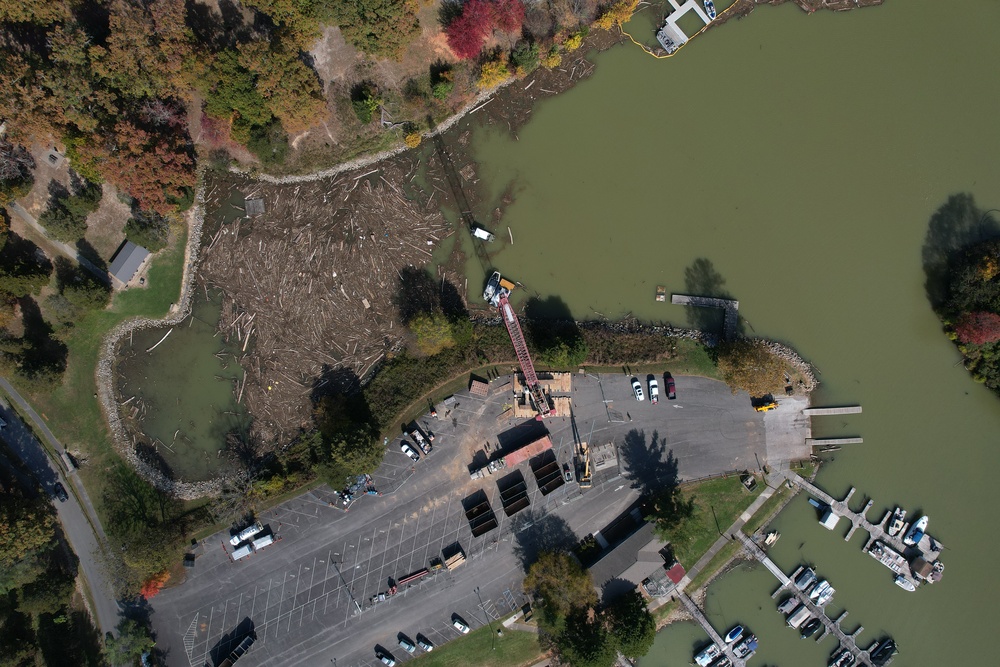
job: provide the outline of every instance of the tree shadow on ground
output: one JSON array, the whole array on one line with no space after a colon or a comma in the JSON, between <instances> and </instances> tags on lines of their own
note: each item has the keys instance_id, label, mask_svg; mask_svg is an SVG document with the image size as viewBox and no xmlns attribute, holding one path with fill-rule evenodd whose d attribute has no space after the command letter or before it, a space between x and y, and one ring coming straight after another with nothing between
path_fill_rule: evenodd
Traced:
<instances>
[{"instance_id":1,"label":"tree shadow on ground","mask_svg":"<svg viewBox=\"0 0 1000 667\"><path fill-rule=\"evenodd\" d=\"M525 573L537 561L540 554L544 552L569 552L579 539L565 520L552 514L542 514L534 509L528 509L516 515L512 520L512 528L514 536L514 553L520 562Z\"/></svg>"},{"instance_id":2,"label":"tree shadow on ground","mask_svg":"<svg viewBox=\"0 0 1000 667\"><path fill-rule=\"evenodd\" d=\"M623 476L631 482L631 487L638 490L644 495L654 495L666 489L678 485L678 463L671 450L667 449L666 442L660 440L658 432L654 431L647 444L645 431L633 429L626 434L619 451L623 464Z\"/></svg>"},{"instance_id":3,"label":"tree shadow on ground","mask_svg":"<svg viewBox=\"0 0 1000 667\"><path fill-rule=\"evenodd\" d=\"M310 397L311 401L314 406L325 396L338 395L349 395L358 391L361 385L360 380L353 370L345 368L335 368L324 364L320 373L313 381Z\"/></svg>"},{"instance_id":4,"label":"tree shadow on ground","mask_svg":"<svg viewBox=\"0 0 1000 667\"><path fill-rule=\"evenodd\" d=\"M231 0L221 0L217 3L218 13L208 5L192 0L186 0L185 5L185 13L187 26L194 34L198 42L209 45L213 52L234 46L239 42L247 41L253 32L252 26L245 23L240 6Z\"/></svg>"},{"instance_id":5,"label":"tree shadow on ground","mask_svg":"<svg viewBox=\"0 0 1000 667\"><path fill-rule=\"evenodd\" d=\"M937 311L944 305L948 297L949 273L953 259L967 246L1000 236L1000 225L992 215L992 211L980 211L976 206L973 196L968 193L958 193L951 196L931 217L922 250L922 262L925 274L925 292L932 307Z\"/></svg>"},{"instance_id":6,"label":"tree shadow on ground","mask_svg":"<svg viewBox=\"0 0 1000 667\"><path fill-rule=\"evenodd\" d=\"M601 603L605 606L609 605L628 592L636 589L636 584L628 580L620 578L613 578L605 582L594 582L601 587Z\"/></svg>"},{"instance_id":7,"label":"tree shadow on ground","mask_svg":"<svg viewBox=\"0 0 1000 667\"><path fill-rule=\"evenodd\" d=\"M34 299L26 297L19 300L24 324L24 339L28 344L25 348L20 370L21 374L30 379L44 381L56 381L65 371L68 352L67 346L52 335L54 331L51 325L43 319L40 309Z\"/></svg>"},{"instance_id":8,"label":"tree shadow on ground","mask_svg":"<svg viewBox=\"0 0 1000 667\"><path fill-rule=\"evenodd\" d=\"M525 305L524 316L528 338L537 350L540 363L563 367L582 363L586 356L587 348L580 329L573 317L567 305L560 297L553 295L543 299L536 297L529 299Z\"/></svg>"},{"instance_id":9,"label":"tree shadow on ground","mask_svg":"<svg viewBox=\"0 0 1000 667\"><path fill-rule=\"evenodd\" d=\"M400 272L400 276L397 292L394 299L401 320L405 325L418 316L430 314L441 310L441 302L438 283L426 270L413 267L405 267Z\"/></svg>"},{"instance_id":10,"label":"tree shadow on ground","mask_svg":"<svg viewBox=\"0 0 1000 667\"><path fill-rule=\"evenodd\" d=\"M82 238L76 242L76 248L80 256L88 260L100 270L107 272L107 265L105 260L100 254L87 240Z\"/></svg>"},{"instance_id":11,"label":"tree shadow on ground","mask_svg":"<svg viewBox=\"0 0 1000 667\"><path fill-rule=\"evenodd\" d=\"M708 258L697 258L689 267L685 268L685 294L692 296L699 296L726 299L734 298L724 287L726 282L724 278L715 268L713 263ZM710 333L718 333L722 332L724 320L724 311L719 308L685 306L687 319L691 328ZM742 335L742 321L737 325L737 333Z\"/></svg>"}]
</instances>

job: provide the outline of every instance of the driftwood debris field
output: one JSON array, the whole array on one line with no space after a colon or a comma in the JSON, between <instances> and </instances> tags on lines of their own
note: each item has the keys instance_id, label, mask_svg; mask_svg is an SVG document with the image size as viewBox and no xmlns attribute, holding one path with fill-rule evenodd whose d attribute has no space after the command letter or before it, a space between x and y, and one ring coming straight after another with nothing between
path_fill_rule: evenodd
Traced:
<instances>
[{"instance_id":1,"label":"driftwood debris field","mask_svg":"<svg viewBox=\"0 0 1000 667\"><path fill-rule=\"evenodd\" d=\"M207 225L199 280L225 292L219 331L243 351L240 361L247 374L233 389L253 416L255 433L266 441L285 441L310 424L311 396L339 368L338 377L362 377L403 338L395 301L404 268L427 266L437 245L455 230L439 212L440 201L409 186L419 165L415 157L383 161L374 167L318 181L277 185L233 177L210 187L206 205L210 216L236 189L247 199L263 199L265 212L255 217L241 217L213 229Z\"/></svg>"}]
</instances>

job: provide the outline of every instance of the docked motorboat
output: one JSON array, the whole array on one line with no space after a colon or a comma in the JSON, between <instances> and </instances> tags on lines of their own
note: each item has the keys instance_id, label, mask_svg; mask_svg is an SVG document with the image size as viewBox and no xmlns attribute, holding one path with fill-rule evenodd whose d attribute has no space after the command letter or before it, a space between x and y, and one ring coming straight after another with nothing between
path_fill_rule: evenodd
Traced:
<instances>
[{"instance_id":1,"label":"docked motorboat","mask_svg":"<svg viewBox=\"0 0 1000 667\"><path fill-rule=\"evenodd\" d=\"M831 601L833 596L836 591L831 585L817 598L816 603L817 607L823 607Z\"/></svg>"},{"instance_id":2,"label":"docked motorboat","mask_svg":"<svg viewBox=\"0 0 1000 667\"><path fill-rule=\"evenodd\" d=\"M765 535L764 542L764 546L770 546L774 544L780 537L780 533L777 531L770 531Z\"/></svg>"},{"instance_id":3,"label":"docked motorboat","mask_svg":"<svg viewBox=\"0 0 1000 667\"><path fill-rule=\"evenodd\" d=\"M736 625L728 632L724 639L725 643L729 644L735 642L741 638L744 632L744 628L740 625Z\"/></svg>"},{"instance_id":4,"label":"docked motorboat","mask_svg":"<svg viewBox=\"0 0 1000 667\"><path fill-rule=\"evenodd\" d=\"M700 667L707 667L720 656L722 655L722 650L718 645L713 643L695 655L694 658L695 663Z\"/></svg>"},{"instance_id":5,"label":"docked motorboat","mask_svg":"<svg viewBox=\"0 0 1000 667\"><path fill-rule=\"evenodd\" d=\"M822 621L818 618L811 618L800 630L800 635L802 639L807 639L811 637L819 630L822 625Z\"/></svg>"},{"instance_id":6,"label":"docked motorboat","mask_svg":"<svg viewBox=\"0 0 1000 667\"><path fill-rule=\"evenodd\" d=\"M807 568L795 579L794 584L798 590L805 590L817 580L817 578L814 570L810 568Z\"/></svg>"},{"instance_id":7,"label":"docked motorboat","mask_svg":"<svg viewBox=\"0 0 1000 667\"><path fill-rule=\"evenodd\" d=\"M746 659L753 655L756 651L758 647L758 640L754 634L750 634L743 637L733 648L733 652L737 658Z\"/></svg>"},{"instance_id":8,"label":"docked motorboat","mask_svg":"<svg viewBox=\"0 0 1000 667\"><path fill-rule=\"evenodd\" d=\"M903 529L906 514L906 510L897 506L894 511L891 520L890 520L887 532L889 536L896 536Z\"/></svg>"},{"instance_id":9,"label":"docked motorboat","mask_svg":"<svg viewBox=\"0 0 1000 667\"><path fill-rule=\"evenodd\" d=\"M816 600L823 592L831 586L827 580L822 580L810 591L809 595L810 599Z\"/></svg>"},{"instance_id":10,"label":"docked motorboat","mask_svg":"<svg viewBox=\"0 0 1000 667\"><path fill-rule=\"evenodd\" d=\"M710 20L714 20L717 16L716 8L715 8L713 0L703 0L703 4L706 12Z\"/></svg>"},{"instance_id":11,"label":"docked motorboat","mask_svg":"<svg viewBox=\"0 0 1000 667\"><path fill-rule=\"evenodd\" d=\"M923 537L926 531L930 519L926 515L921 517L913 524L903 539L904 544L911 546L918 544Z\"/></svg>"},{"instance_id":12,"label":"docked motorboat","mask_svg":"<svg viewBox=\"0 0 1000 667\"><path fill-rule=\"evenodd\" d=\"M850 667L855 663L856 659L854 655L846 648L841 648L833 654L828 662L828 667Z\"/></svg>"},{"instance_id":13,"label":"docked motorboat","mask_svg":"<svg viewBox=\"0 0 1000 667\"><path fill-rule=\"evenodd\" d=\"M796 597L793 596L788 598L778 605L777 610L783 614L788 615L797 607L799 603Z\"/></svg>"},{"instance_id":14,"label":"docked motorboat","mask_svg":"<svg viewBox=\"0 0 1000 667\"><path fill-rule=\"evenodd\" d=\"M871 651L870 655L871 663L877 667L883 667L897 651L897 647L894 641L890 636L883 640Z\"/></svg>"},{"instance_id":15,"label":"docked motorboat","mask_svg":"<svg viewBox=\"0 0 1000 667\"><path fill-rule=\"evenodd\" d=\"M895 584L904 590L909 592L913 592L917 589L913 581L901 574L896 576L894 580Z\"/></svg>"}]
</instances>

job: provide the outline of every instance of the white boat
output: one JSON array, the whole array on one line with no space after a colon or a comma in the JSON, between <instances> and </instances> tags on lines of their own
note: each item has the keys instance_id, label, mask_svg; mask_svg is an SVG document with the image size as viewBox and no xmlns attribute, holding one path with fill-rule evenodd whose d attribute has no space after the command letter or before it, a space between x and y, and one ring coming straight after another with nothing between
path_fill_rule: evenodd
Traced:
<instances>
[{"instance_id":1,"label":"white boat","mask_svg":"<svg viewBox=\"0 0 1000 667\"><path fill-rule=\"evenodd\" d=\"M916 521L911 527L903 539L904 544L911 546L918 544L923 537L926 531L930 519L925 515Z\"/></svg>"},{"instance_id":2,"label":"white boat","mask_svg":"<svg viewBox=\"0 0 1000 667\"><path fill-rule=\"evenodd\" d=\"M764 546L770 546L774 544L780 537L780 533L776 531L771 531L766 534L764 541Z\"/></svg>"},{"instance_id":3,"label":"white boat","mask_svg":"<svg viewBox=\"0 0 1000 667\"><path fill-rule=\"evenodd\" d=\"M822 580L810 591L809 595L810 599L817 600L826 590L830 588L830 583L826 580Z\"/></svg>"},{"instance_id":4,"label":"white boat","mask_svg":"<svg viewBox=\"0 0 1000 667\"><path fill-rule=\"evenodd\" d=\"M717 15L713 0L703 0L703 4L706 12L710 20L714 20Z\"/></svg>"},{"instance_id":5,"label":"white boat","mask_svg":"<svg viewBox=\"0 0 1000 667\"><path fill-rule=\"evenodd\" d=\"M694 656L695 663L700 667L706 667L723 654L719 646L713 643L709 646Z\"/></svg>"},{"instance_id":6,"label":"white boat","mask_svg":"<svg viewBox=\"0 0 1000 667\"><path fill-rule=\"evenodd\" d=\"M903 575L897 575L894 580L896 585L905 590L911 592L913 592L917 589L914 583Z\"/></svg>"},{"instance_id":7,"label":"white boat","mask_svg":"<svg viewBox=\"0 0 1000 667\"><path fill-rule=\"evenodd\" d=\"M816 603L817 607L822 607L829 603L833 596L836 591L831 585L817 598Z\"/></svg>"},{"instance_id":8,"label":"white boat","mask_svg":"<svg viewBox=\"0 0 1000 667\"><path fill-rule=\"evenodd\" d=\"M736 625L728 632L724 639L725 643L729 644L734 642L738 640L742 637L744 630L743 626L740 625Z\"/></svg>"},{"instance_id":9,"label":"white boat","mask_svg":"<svg viewBox=\"0 0 1000 667\"><path fill-rule=\"evenodd\" d=\"M896 507L889 523L888 532L887 530L889 536L895 536L902 530L906 514L906 510L900 507Z\"/></svg>"}]
</instances>

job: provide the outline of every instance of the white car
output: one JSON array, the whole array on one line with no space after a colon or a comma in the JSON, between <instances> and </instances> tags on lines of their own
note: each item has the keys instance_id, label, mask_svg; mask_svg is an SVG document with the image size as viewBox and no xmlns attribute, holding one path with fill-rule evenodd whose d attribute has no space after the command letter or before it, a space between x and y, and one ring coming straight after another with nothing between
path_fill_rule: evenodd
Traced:
<instances>
[{"instance_id":1,"label":"white car","mask_svg":"<svg viewBox=\"0 0 1000 667\"><path fill-rule=\"evenodd\" d=\"M404 442L400 444L401 451L414 461L419 461L419 456L414 449Z\"/></svg>"},{"instance_id":2,"label":"white car","mask_svg":"<svg viewBox=\"0 0 1000 667\"><path fill-rule=\"evenodd\" d=\"M641 384L637 378L632 378L632 387L636 400L640 402L644 401L644 397L642 388Z\"/></svg>"},{"instance_id":3,"label":"white car","mask_svg":"<svg viewBox=\"0 0 1000 667\"><path fill-rule=\"evenodd\" d=\"M468 634L470 630L469 626L464 623L461 618L455 617L452 623L454 628L463 634Z\"/></svg>"},{"instance_id":4,"label":"white car","mask_svg":"<svg viewBox=\"0 0 1000 667\"><path fill-rule=\"evenodd\" d=\"M659 395L658 384L656 379L649 379L649 390L650 402L653 404L657 404Z\"/></svg>"},{"instance_id":5,"label":"white car","mask_svg":"<svg viewBox=\"0 0 1000 667\"><path fill-rule=\"evenodd\" d=\"M429 640L419 635L417 637L417 645L423 650L428 652L433 651L434 647L433 643Z\"/></svg>"}]
</instances>

